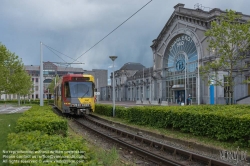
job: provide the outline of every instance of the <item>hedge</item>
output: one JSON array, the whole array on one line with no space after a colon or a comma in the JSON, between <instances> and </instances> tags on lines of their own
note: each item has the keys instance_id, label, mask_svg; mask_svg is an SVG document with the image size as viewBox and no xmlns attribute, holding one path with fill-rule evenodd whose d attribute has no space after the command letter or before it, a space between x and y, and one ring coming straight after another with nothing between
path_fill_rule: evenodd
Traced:
<instances>
[{"instance_id":1,"label":"hedge","mask_svg":"<svg viewBox=\"0 0 250 166\"><path fill-rule=\"evenodd\" d=\"M41 106L33 106L31 109L23 113L23 115L18 119L16 127L16 132L27 131L33 131L38 130L46 133L51 135L54 134L61 134L65 136L67 135L68 125L67 126L67 121L61 117L57 116L52 110L51 107L47 106L39 107Z\"/></svg>"},{"instance_id":2,"label":"hedge","mask_svg":"<svg viewBox=\"0 0 250 166\"><path fill-rule=\"evenodd\" d=\"M20 101L23 105L24 103L26 104L35 104L40 105L40 100L35 99L37 100L29 100L27 99L23 100L21 99ZM14 99L16 100L0 100L0 104L18 104L18 100ZM44 100L44 105L48 105L49 104L54 103L54 100L52 99L48 99Z\"/></svg>"},{"instance_id":3,"label":"hedge","mask_svg":"<svg viewBox=\"0 0 250 166\"><path fill-rule=\"evenodd\" d=\"M66 120L56 115L49 106L44 106L42 107L33 105L31 109L23 113L23 115L18 119L16 127L16 133L12 133L8 134L8 138L7 142L8 150L2 154L9 157L7 159L9 164L14 165L53 165L90 165L101 165L97 160L95 153L90 151L84 140L80 137L70 137L67 133L68 129L68 125ZM28 163L21 163L26 162Z\"/></svg>"},{"instance_id":4,"label":"hedge","mask_svg":"<svg viewBox=\"0 0 250 166\"><path fill-rule=\"evenodd\" d=\"M194 135L204 136L214 138L217 140L224 141L232 142L240 146L245 147L250 147L250 105L201 105L199 106L157 106L131 107L127 108L121 107L116 107L116 117L128 120L129 122L140 125L147 125L160 128L171 128L190 133ZM106 105L96 104L96 113L108 116L112 115L112 106Z\"/></svg>"},{"instance_id":5,"label":"hedge","mask_svg":"<svg viewBox=\"0 0 250 166\"><path fill-rule=\"evenodd\" d=\"M8 135L8 152L14 152L17 154L8 153L9 159L21 160L30 161L36 162L35 166L36 165L77 165L98 165L96 158L94 153L89 150L82 138L74 138L64 137L56 135L48 135L42 132L38 131L31 131L33 132L28 132L12 133ZM29 163L21 164L15 161L16 165L35 165ZM25 158L18 158L17 155L25 155ZM76 164L79 160L81 164ZM67 162L71 159L71 163ZM54 162L56 163L50 163L50 161ZM65 160L65 163L62 161Z\"/></svg>"}]
</instances>

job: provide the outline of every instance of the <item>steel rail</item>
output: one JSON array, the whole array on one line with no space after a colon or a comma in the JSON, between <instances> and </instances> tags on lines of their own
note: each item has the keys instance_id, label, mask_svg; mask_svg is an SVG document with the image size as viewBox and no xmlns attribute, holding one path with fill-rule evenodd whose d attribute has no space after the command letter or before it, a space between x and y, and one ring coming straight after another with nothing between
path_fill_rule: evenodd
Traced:
<instances>
[{"instance_id":1,"label":"steel rail","mask_svg":"<svg viewBox=\"0 0 250 166\"><path fill-rule=\"evenodd\" d=\"M181 149L168 145L153 141L149 139L142 137L138 135L132 134L128 132L113 127L104 123L93 120L94 119L100 119L102 118L98 117L91 115L91 116L95 118L90 118L90 116L85 116L85 120L87 120L92 123L96 124L98 126L116 133L118 135L133 139L135 141L139 141L142 143L148 144L151 147L158 147L158 150L163 151L170 151L171 155L172 153L174 158L178 155L186 156L190 162L193 161L207 163L208 166L232 166L234 165L210 158L197 154ZM78 119L73 118L74 121L80 125L85 127L113 141L131 149L137 152L137 154L144 158L158 164L158 165L167 164L171 166L174 165L179 165L184 166L184 164L178 162L170 159L167 159L153 153L149 152L137 147L127 143L121 140L97 131L94 129L83 124L77 120ZM59 113L62 117L62 114L59 110ZM54 110L58 110L57 108L54 108ZM110 121L104 120L108 122ZM151 157L150 159L148 158Z\"/></svg>"},{"instance_id":2,"label":"steel rail","mask_svg":"<svg viewBox=\"0 0 250 166\"><path fill-rule=\"evenodd\" d=\"M151 147L158 147L158 150L163 151L169 151L174 157L177 155L185 156L187 157L189 161L195 161L205 163L209 166L232 166L232 164L221 161L207 157L194 153L181 149L168 145L162 143L156 142L147 138L127 132L113 127L109 125L105 124L101 122L98 122L94 120L88 116L84 116L86 117L84 118L92 123L96 124L96 125L109 130L117 134L117 135L124 136L127 138L131 138L131 139L139 141L142 143L148 144ZM118 140L113 140L116 141Z\"/></svg>"},{"instance_id":3,"label":"steel rail","mask_svg":"<svg viewBox=\"0 0 250 166\"><path fill-rule=\"evenodd\" d=\"M185 166L185 164L180 163L176 161L162 157L153 153L147 151L140 148L127 143L114 137L107 135L104 133L98 131L93 128L89 127L90 126L85 125L77 120L78 119L74 119L75 122L82 126L86 127L90 130L99 134L106 138L111 140L116 143L126 147L136 152L136 154L144 158L145 159L146 157L146 159L159 165L176 166Z\"/></svg>"}]
</instances>

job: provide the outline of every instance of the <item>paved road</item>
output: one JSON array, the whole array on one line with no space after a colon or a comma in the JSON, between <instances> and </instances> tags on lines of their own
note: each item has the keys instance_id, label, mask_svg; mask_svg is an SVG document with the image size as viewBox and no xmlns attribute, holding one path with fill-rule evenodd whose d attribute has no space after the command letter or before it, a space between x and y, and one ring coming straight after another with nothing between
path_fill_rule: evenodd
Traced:
<instances>
[{"instance_id":1,"label":"paved road","mask_svg":"<svg viewBox=\"0 0 250 166\"><path fill-rule=\"evenodd\" d=\"M17 113L23 112L31 108L31 106L15 106L7 104L5 105L0 105L0 114L4 114Z\"/></svg>"},{"instance_id":2,"label":"paved road","mask_svg":"<svg viewBox=\"0 0 250 166\"><path fill-rule=\"evenodd\" d=\"M122 101L116 101L115 104L118 105L136 105L136 102ZM96 103L105 104L113 104L113 101L99 101Z\"/></svg>"}]
</instances>

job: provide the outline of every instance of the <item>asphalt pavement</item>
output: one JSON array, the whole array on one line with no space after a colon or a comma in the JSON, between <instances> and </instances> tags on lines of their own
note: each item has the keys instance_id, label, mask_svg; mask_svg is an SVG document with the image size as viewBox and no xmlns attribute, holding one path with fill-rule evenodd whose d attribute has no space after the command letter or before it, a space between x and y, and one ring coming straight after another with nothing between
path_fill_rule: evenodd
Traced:
<instances>
[{"instance_id":1,"label":"asphalt pavement","mask_svg":"<svg viewBox=\"0 0 250 166\"><path fill-rule=\"evenodd\" d=\"M134 101L117 101L116 100L115 105L128 106L128 107L135 106L156 106L160 104L156 103L158 104L141 104L143 103L136 104L136 102ZM113 101L99 101L96 103L105 104L113 104ZM168 103L168 105L178 105L176 104L172 104Z\"/></svg>"},{"instance_id":2,"label":"asphalt pavement","mask_svg":"<svg viewBox=\"0 0 250 166\"><path fill-rule=\"evenodd\" d=\"M16 106L8 104L1 104L0 107L0 114L5 114L18 113L23 112L31 108L31 106Z\"/></svg>"}]
</instances>

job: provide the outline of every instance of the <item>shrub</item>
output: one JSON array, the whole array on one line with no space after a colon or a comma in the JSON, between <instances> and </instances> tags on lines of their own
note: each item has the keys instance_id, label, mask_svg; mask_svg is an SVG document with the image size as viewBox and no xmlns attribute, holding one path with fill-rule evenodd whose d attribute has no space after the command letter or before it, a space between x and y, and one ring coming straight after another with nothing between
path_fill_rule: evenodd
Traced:
<instances>
[{"instance_id":1,"label":"shrub","mask_svg":"<svg viewBox=\"0 0 250 166\"><path fill-rule=\"evenodd\" d=\"M205 136L217 139L223 141L229 141L245 147L250 147L250 105L201 105L199 106L186 106L182 107L178 106L156 106L132 107L128 108L120 107L116 107L116 117L128 120L130 122L140 125L147 125L160 128L164 128L169 127L174 128L183 132L187 132L191 133L195 135ZM111 112L112 106L105 105L105 106L99 104L96 108L96 112L103 115L110 116Z\"/></svg>"},{"instance_id":2,"label":"shrub","mask_svg":"<svg viewBox=\"0 0 250 166\"><path fill-rule=\"evenodd\" d=\"M67 121L61 117L57 116L52 110L49 106L39 107L41 106L33 106L31 109L23 113L23 115L19 118L17 122L16 129L17 132L26 131L33 131L38 130L46 133L51 135L54 134L61 134L65 136L67 135L67 131L68 127L67 125Z\"/></svg>"}]
</instances>

